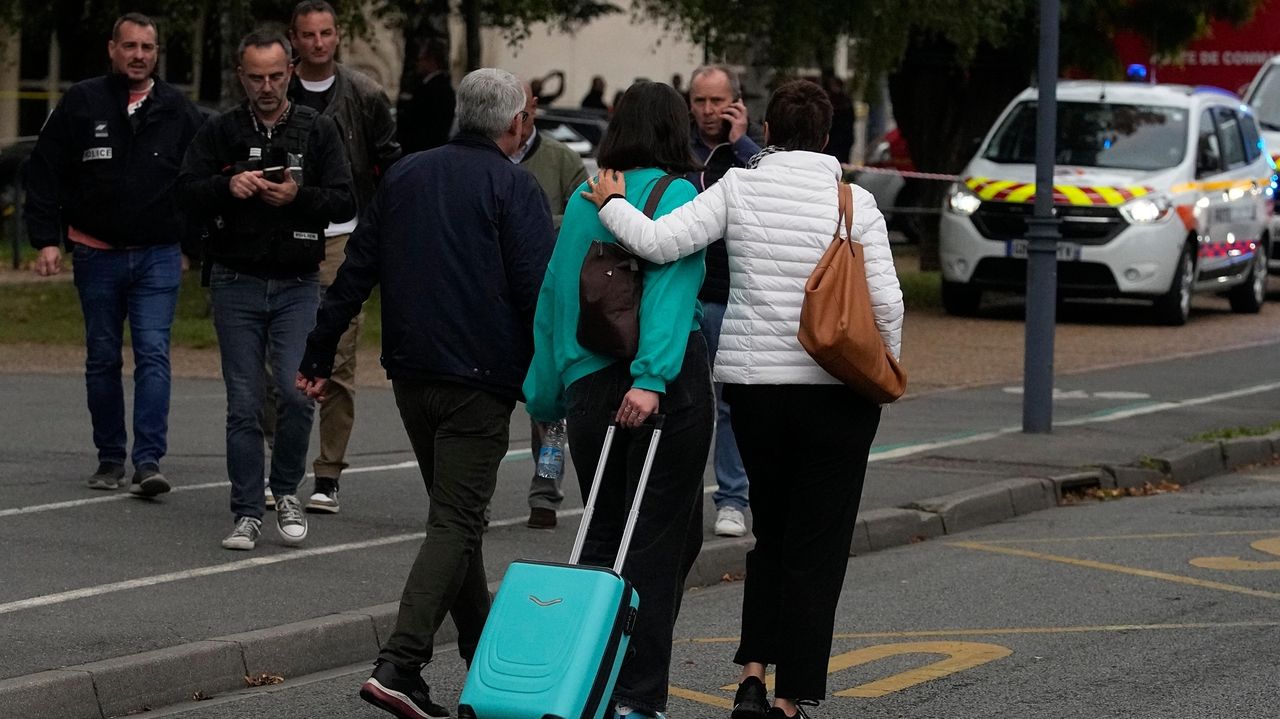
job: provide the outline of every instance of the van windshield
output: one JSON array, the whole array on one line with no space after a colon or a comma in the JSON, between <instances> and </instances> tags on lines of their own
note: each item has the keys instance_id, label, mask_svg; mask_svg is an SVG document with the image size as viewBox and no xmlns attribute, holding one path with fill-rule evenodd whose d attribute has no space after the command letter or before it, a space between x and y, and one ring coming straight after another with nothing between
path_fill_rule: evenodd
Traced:
<instances>
[{"instance_id":1,"label":"van windshield","mask_svg":"<svg viewBox=\"0 0 1280 719\"><path fill-rule=\"evenodd\" d=\"M1177 166L1186 153L1188 120L1186 109L1173 107L1087 102L1059 102L1057 108L1056 164L1060 165L1152 171ZM1015 107L999 128L983 153L985 159L999 163L1034 164L1035 154L1037 101L1025 101Z\"/></svg>"},{"instance_id":2,"label":"van windshield","mask_svg":"<svg viewBox=\"0 0 1280 719\"><path fill-rule=\"evenodd\" d=\"M1268 66L1265 74L1247 101L1251 105L1262 128L1269 131L1280 131L1280 65L1273 64Z\"/></svg>"}]
</instances>

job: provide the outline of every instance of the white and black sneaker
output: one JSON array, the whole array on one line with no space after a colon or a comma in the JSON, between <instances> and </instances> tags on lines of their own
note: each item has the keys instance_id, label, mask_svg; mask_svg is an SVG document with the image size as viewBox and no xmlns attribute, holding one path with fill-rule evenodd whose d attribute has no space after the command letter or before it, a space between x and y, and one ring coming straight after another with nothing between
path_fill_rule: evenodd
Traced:
<instances>
[{"instance_id":1,"label":"white and black sneaker","mask_svg":"<svg viewBox=\"0 0 1280 719\"><path fill-rule=\"evenodd\" d=\"M449 710L431 700L429 688L418 671L403 669L388 661L379 661L368 680L360 687L359 696L367 702L402 719L447 719L451 716Z\"/></svg>"},{"instance_id":2,"label":"white and black sneaker","mask_svg":"<svg viewBox=\"0 0 1280 719\"><path fill-rule=\"evenodd\" d=\"M335 514L339 512L338 496L339 484L338 479L326 477L315 477L314 489L305 508L309 512L318 512Z\"/></svg>"},{"instance_id":3,"label":"white and black sneaker","mask_svg":"<svg viewBox=\"0 0 1280 719\"><path fill-rule=\"evenodd\" d=\"M253 550L260 535L261 520L250 517L242 517L237 520L234 531L221 541L224 549L239 550Z\"/></svg>"},{"instance_id":4,"label":"white and black sneaker","mask_svg":"<svg viewBox=\"0 0 1280 719\"><path fill-rule=\"evenodd\" d=\"M273 510L275 507L275 498L270 487L269 478L264 479L264 501L266 509Z\"/></svg>"},{"instance_id":5,"label":"white and black sneaker","mask_svg":"<svg viewBox=\"0 0 1280 719\"><path fill-rule=\"evenodd\" d=\"M285 544L293 546L299 545L306 537L308 532L307 521L300 502L296 495L284 495L277 498L276 503L277 525L280 537Z\"/></svg>"}]
</instances>

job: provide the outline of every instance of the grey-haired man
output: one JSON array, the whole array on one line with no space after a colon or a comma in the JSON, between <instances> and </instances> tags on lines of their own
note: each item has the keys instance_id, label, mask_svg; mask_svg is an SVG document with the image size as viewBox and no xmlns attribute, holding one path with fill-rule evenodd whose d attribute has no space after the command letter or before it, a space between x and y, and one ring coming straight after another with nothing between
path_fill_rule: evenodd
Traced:
<instances>
[{"instance_id":1,"label":"grey-haired man","mask_svg":"<svg viewBox=\"0 0 1280 719\"><path fill-rule=\"evenodd\" d=\"M376 284L382 287L383 362L430 497L425 538L402 594L396 627L382 648L374 671L359 692L365 700L404 719L450 716L446 708L433 702L420 671L433 657L433 637L448 613L458 629L459 654L470 664L490 605L482 553L483 515L495 488L498 467L508 448L509 422L532 355L532 325L536 300L555 239L550 210L533 176L508 160L520 142L525 101L521 83L505 70L479 69L466 76L457 90L459 134L444 146L405 157L390 169L349 241L346 260L324 299L297 378L299 388L323 401L338 339Z\"/></svg>"}]
</instances>

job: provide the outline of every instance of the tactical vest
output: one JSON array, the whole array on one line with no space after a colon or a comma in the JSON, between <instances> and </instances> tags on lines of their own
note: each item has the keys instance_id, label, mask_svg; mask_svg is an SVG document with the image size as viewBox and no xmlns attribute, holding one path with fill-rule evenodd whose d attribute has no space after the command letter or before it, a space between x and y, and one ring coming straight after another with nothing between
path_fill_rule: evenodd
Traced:
<instances>
[{"instance_id":1,"label":"tactical vest","mask_svg":"<svg viewBox=\"0 0 1280 719\"><path fill-rule=\"evenodd\" d=\"M302 267L317 264L324 259L326 221L321 218L311 219L299 216L288 207L273 207L256 199L237 201L236 210L214 218L208 249L209 256L275 267ZM263 169L263 161L274 149L287 152L289 171L294 181L302 188L305 180L303 173L310 135L319 113L308 107L294 103L282 128L268 137L258 130L250 110L244 107L233 112L229 132L230 155L235 161L227 171L231 175L246 171Z\"/></svg>"}]
</instances>

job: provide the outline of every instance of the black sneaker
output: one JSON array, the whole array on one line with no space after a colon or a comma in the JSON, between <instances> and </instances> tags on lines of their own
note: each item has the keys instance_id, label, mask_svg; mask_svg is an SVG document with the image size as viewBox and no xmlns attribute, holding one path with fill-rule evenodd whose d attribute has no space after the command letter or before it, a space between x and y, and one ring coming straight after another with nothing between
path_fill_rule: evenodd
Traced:
<instances>
[{"instance_id":1,"label":"black sneaker","mask_svg":"<svg viewBox=\"0 0 1280 719\"><path fill-rule=\"evenodd\" d=\"M817 706L817 702L813 701L801 700L796 703L796 713L792 715L787 715L783 709L777 706L771 707L766 715L767 719L810 719L809 715L805 710L804 706Z\"/></svg>"},{"instance_id":2,"label":"black sneaker","mask_svg":"<svg viewBox=\"0 0 1280 719\"><path fill-rule=\"evenodd\" d=\"M448 719L451 715L448 709L433 702L430 697L429 688L417 671L405 670L388 661L378 661L371 675L361 687L358 695L367 702L402 719Z\"/></svg>"},{"instance_id":3,"label":"black sneaker","mask_svg":"<svg viewBox=\"0 0 1280 719\"><path fill-rule=\"evenodd\" d=\"M171 488L168 481L155 465L145 465L135 471L130 488L130 493L142 497L152 497L169 492Z\"/></svg>"},{"instance_id":4,"label":"black sneaker","mask_svg":"<svg viewBox=\"0 0 1280 719\"><path fill-rule=\"evenodd\" d=\"M746 678L738 687L735 697L731 719L765 719L766 715L770 709L767 702L765 686L761 680L752 676Z\"/></svg>"},{"instance_id":5,"label":"black sneaker","mask_svg":"<svg viewBox=\"0 0 1280 719\"><path fill-rule=\"evenodd\" d=\"M96 471L87 481L87 486L92 489L107 490L114 490L119 488L125 476L125 470L123 464L112 462L100 462Z\"/></svg>"},{"instance_id":6,"label":"black sneaker","mask_svg":"<svg viewBox=\"0 0 1280 719\"><path fill-rule=\"evenodd\" d=\"M305 508L309 512L339 513L338 499L339 483L336 478L315 477L313 493L309 498Z\"/></svg>"}]
</instances>

